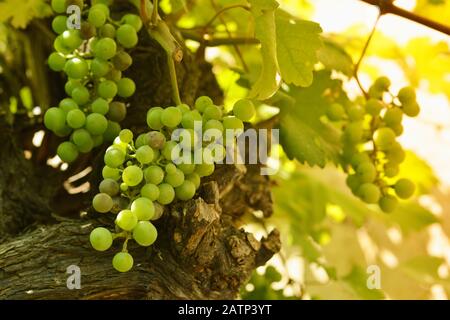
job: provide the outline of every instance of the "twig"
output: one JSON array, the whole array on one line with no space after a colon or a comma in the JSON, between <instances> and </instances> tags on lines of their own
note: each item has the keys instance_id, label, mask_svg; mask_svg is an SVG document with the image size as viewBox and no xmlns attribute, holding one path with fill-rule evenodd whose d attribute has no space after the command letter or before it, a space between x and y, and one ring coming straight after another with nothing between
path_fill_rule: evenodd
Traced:
<instances>
[{"instance_id":1,"label":"twig","mask_svg":"<svg viewBox=\"0 0 450 320\"><path fill-rule=\"evenodd\" d=\"M177 106L182 104L181 99L179 93L179 91L177 79L175 65L173 57L169 54L167 54L167 60L169 71L172 88L173 99Z\"/></svg>"},{"instance_id":2,"label":"twig","mask_svg":"<svg viewBox=\"0 0 450 320\"><path fill-rule=\"evenodd\" d=\"M205 25L201 27L202 29L206 29L210 27L215 20L216 19L223 13L231 9L237 8L241 8L247 10L251 9L249 7L249 6L241 4L234 4L236 5L232 5L225 7L224 7L218 11L216 13Z\"/></svg>"}]
</instances>

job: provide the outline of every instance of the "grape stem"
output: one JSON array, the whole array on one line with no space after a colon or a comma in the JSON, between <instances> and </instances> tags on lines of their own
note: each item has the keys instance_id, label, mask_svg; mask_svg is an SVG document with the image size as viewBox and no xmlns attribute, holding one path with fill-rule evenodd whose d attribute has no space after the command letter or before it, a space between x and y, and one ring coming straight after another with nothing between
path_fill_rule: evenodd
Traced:
<instances>
[{"instance_id":1,"label":"grape stem","mask_svg":"<svg viewBox=\"0 0 450 320\"><path fill-rule=\"evenodd\" d=\"M176 71L175 66L174 59L172 55L168 53L167 56L167 61L169 70L170 80L171 81L173 98L174 102L178 105L182 104L181 98L180 97L177 79Z\"/></svg>"},{"instance_id":2,"label":"grape stem","mask_svg":"<svg viewBox=\"0 0 450 320\"><path fill-rule=\"evenodd\" d=\"M158 0L153 0L153 8L152 12L151 23L154 25L156 25L158 20L158 9L159 3L158 5Z\"/></svg>"}]
</instances>

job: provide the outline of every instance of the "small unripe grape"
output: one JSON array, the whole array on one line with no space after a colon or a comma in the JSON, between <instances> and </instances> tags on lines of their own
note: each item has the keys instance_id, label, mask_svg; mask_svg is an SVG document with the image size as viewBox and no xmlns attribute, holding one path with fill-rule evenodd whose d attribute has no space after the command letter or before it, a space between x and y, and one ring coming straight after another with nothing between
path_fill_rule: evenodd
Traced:
<instances>
[{"instance_id":1,"label":"small unripe grape","mask_svg":"<svg viewBox=\"0 0 450 320\"><path fill-rule=\"evenodd\" d=\"M419 105L415 102L411 102L402 105L402 109L405 114L410 117L415 117L420 113L420 109Z\"/></svg>"},{"instance_id":2,"label":"small unripe grape","mask_svg":"<svg viewBox=\"0 0 450 320\"><path fill-rule=\"evenodd\" d=\"M65 0L51 0L51 6L54 12L59 13L65 13L66 9L66 5Z\"/></svg>"},{"instance_id":3,"label":"small unripe grape","mask_svg":"<svg viewBox=\"0 0 450 320\"><path fill-rule=\"evenodd\" d=\"M74 88L71 95L73 100L80 106L82 106L86 104L89 101L90 97L89 91L86 87L82 86L76 86L78 87Z\"/></svg>"},{"instance_id":4,"label":"small unripe grape","mask_svg":"<svg viewBox=\"0 0 450 320\"><path fill-rule=\"evenodd\" d=\"M105 80L98 85L98 92L99 96L105 99L111 99L115 97L118 89L116 83L110 80Z\"/></svg>"},{"instance_id":5,"label":"small unripe grape","mask_svg":"<svg viewBox=\"0 0 450 320\"><path fill-rule=\"evenodd\" d=\"M377 129L374 133L373 138L376 147L380 150L388 150L392 148L395 144L395 139L396 135L394 131L392 129L385 127Z\"/></svg>"},{"instance_id":6,"label":"small unripe grape","mask_svg":"<svg viewBox=\"0 0 450 320\"><path fill-rule=\"evenodd\" d=\"M364 153L357 153L353 155L350 161L351 165L355 168L357 168L360 164L368 162L372 161L371 160L369 156L366 152L362 152Z\"/></svg>"},{"instance_id":7,"label":"small unripe grape","mask_svg":"<svg viewBox=\"0 0 450 320\"><path fill-rule=\"evenodd\" d=\"M196 165L195 172L201 177L209 176L210 175L214 172L215 166L213 163L207 164L209 163L204 163Z\"/></svg>"},{"instance_id":8,"label":"small unripe grape","mask_svg":"<svg viewBox=\"0 0 450 320\"><path fill-rule=\"evenodd\" d=\"M200 113L204 112L207 107L211 105L213 105L213 101L207 96L201 96L197 98L195 102L195 107Z\"/></svg>"},{"instance_id":9,"label":"small unripe grape","mask_svg":"<svg viewBox=\"0 0 450 320\"><path fill-rule=\"evenodd\" d=\"M78 109L78 105L77 104L73 99L69 98L64 98L66 99L61 100L59 106L63 111L68 112L75 109Z\"/></svg>"},{"instance_id":10,"label":"small unripe grape","mask_svg":"<svg viewBox=\"0 0 450 320\"><path fill-rule=\"evenodd\" d=\"M106 130L108 126L108 122L104 115L97 113L90 113L86 118L86 124L85 126L88 131L93 135L99 135L103 134Z\"/></svg>"},{"instance_id":11,"label":"small unripe grape","mask_svg":"<svg viewBox=\"0 0 450 320\"><path fill-rule=\"evenodd\" d=\"M130 210L126 209L119 212L117 216L115 221L118 226L122 229L126 231L131 231L137 224L138 220L136 214L134 213Z\"/></svg>"},{"instance_id":12,"label":"small unripe grape","mask_svg":"<svg viewBox=\"0 0 450 320\"><path fill-rule=\"evenodd\" d=\"M82 43L83 41L80 35L80 31L71 29L72 30L67 30L62 33L61 36L62 42L64 46L73 50L77 49Z\"/></svg>"},{"instance_id":13,"label":"small unripe grape","mask_svg":"<svg viewBox=\"0 0 450 320\"><path fill-rule=\"evenodd\" d=\"M357 175L355 174L353 175L349 175L346 180L346 182L347 186L351 189L353 193L357 193L356 192L361 184L361 183L359 180Z\"/></svg>"},{"instance_id":14,"label":"small unripe grape","mask_svg":"<svg viewBox=\"0 0 450 320\"><path fill-rule=\"evenodd\" d=\"M365 112L364 108L359 105L353 105L348 108L347 112L349 120L353 122L363 120Z\"/></svg>"},{"instance_id":15,"label":"small unripe grape","mask_svg":"<svg viewBox=\"0 0 450 320\"><path fill-rule=\"evenodd\" d=\"M224 128L222 122L214 119L211 119L206 122L204 126L204 130L205 132L210 129L215 129L221 131L219 132L223 132Z\"/></svg>"},{"instance_id":16,"label":"small unripe grape","mask_svg":"<svg viewBox=\"0 0 450 320\"><path fill-rule=\"evenodd\" d=\"M214 119L216 120L220 120L222 117L222 111L220 107L213 105L207 106L203 114L203 118L206 120Z\"/></svg>"},{"instance_id":17,"label":"small unripe grape","mask_svg":"<svg viewBox=\"0 0 450 320\"><path fill-rule=\"evenodd\" d=\"M111 68L107 75L104 77L108 80L110 80L117 84L120 80L122 77L122 73L121 71L114 68Z\"/></svg>"},{"instance_id":18,"label":"small unripe grape","mask_svg":"<svg viewBox=\"0 0 450 320\"><path fill-rule=\"evenodd\" d=\"M412 103L416 101L416 96L415 91L413 87L405 87L399 90L397 97L402 104L407 104Z\"/></svg>"},{"instance_id":19,"label":"small unripe grape","mask_svg":"<svg viewBox=\"0 0 450 320\"><path fill-rule=\"evenodd\" d=\"M120 173L119 169L110 167L108 166L104 166L104 167L102 170L102 177L105 179L111 179L116 181L120 179L121 176Z\"/></svg>"},{"instance_id":20,"label":"small unripe grape","mask_svg":"<svg viewBox=\"0 0 450 320\"><path fill-rule=\"evenodd\" d=\"M163 180L165 175L163 169L158 166L154 165L152 165L145 169L144 172L145 179L147 183L151 183L156 185L160 184Z\"/></svg>"},{"instance_id":21,"label":"small unripe grape","mask_svg":"<svg viewBox=\"0 0 450 320\"><path fill-rule=\"evenodd\" d=\"M120 43L123 47L127 48L131 48L135 46L138 42L138 38L136 30L134 27L128 24L124 24L117 29L116 34L116 38L119 44Z\"/></svg>"},{"instance_id":22,"label":"small unripe grape","mask_svg":"<svg viewBox=\"0 0 450 320\"><path fill-rule=\"evenodd\" d=\"M137 32L141 29L143 25L141 19L138 15L132 14L126 14L122 17L121 21L122 23L130 25L134 27Z\"/></svg>"},{"instance_id":23,"label":"small unripe grape","mask_svg":"<svg viewBox=\"0 0 450 320\"><path fill-rule=\"evenodd\" d=\"M141 197L133 201L132 205L131 206L131 211L136 215L137 219L141 221L145 220L149 220L153 217L154 213L154 206L152 200L149 199L145 197Z\"/></svg>"},{"instance_id":24,"label":"small unripe grape","mask_svg":"<svg viewBox=\"0 0 450 320\"><path fill-rule=\"evenodd\" d=\"M109 110L107 115L109 119L116 122L120 122L124 120L126 116L127 111L126 110L126 106L124 103L115 101L109 104Z\"/></svg>"},{"instance_id":25,"label":"small unripe grape","mask_svg":"<svg viewBox=\"0 0 450 320\"><path fill-rule=\"evenodd\" d=\"M358 194L363 201L370 204L377 203L379 200L381 194L379 189L375 184L371 183L365 183L360 186L358 190Z\"/></svg>"},{"instance_id":26,"label":"small unripe grape","mask_svg":"<svg viewBox=\"0 0 450 320\"><path fill-rule=\"evenodd\" d=\"M60 144L57 150L57 154L61 159L63 161L69 163L73 162L78 156L78 151L77 147L72 143L67 141Z\"/></svg>"},{"instance_id":27,"label":"small unripe grape","mask_svg":"<svg viewBox=\"0 0 450 320\"><path fill-rule=\"evenodd\" d=\"M93 207L96 211L101 213L105 213L110 211L113 205L113 202L111 196L105 193L99 193L94 197L92 202L93 206Z\"/></svg>"},{"instance_id":28,"label":"small unripe grape","mask_svg":"<svg viewBox=\"0 0 450 320\"><path fill-rule=\"evenodd\" d=\"M121 129L120 124L116 122L108 120L107 128L103 135L104 140L108 142L112 142L117 136L119 133Z\"/></svg>"},{"instance_id":29,"label":"small unripe grape","mask_svg":"<svg viewBox=\"0 0 450 320\"><path fill-rule=\"evenodd\" d=\"M85 60L83 59L77 58L73 58L69 60L68 60L65 65L64 70L69 77L69 78L78 79L84 78L88 73L88 66Z\"/></svg>"},{"instance_id":30,"label":"small unripe grape","mask_svg":"<svg viewBox=\"0 0 450 320\"><path fill-rule=\"evenodd\" d=\"M130 270L133 266L134 261L133 260L132 256L127 252L118 252L114 257L112 262L113 266L117 271L122 272L126 272Z\"/></svg>"},{"instance_id":31,"label":"small unripe grape","mask_svg":"<svg viewBox=\"0 0 450 320\"><path fill-rule=\"evenodd\" d=\"M346 141L352 144L360 143L363 137L363 126L362 122L353 122L348 124L344 131L344 137Z\"/></svg>"},{"instance_id":32,"label":"small unripe grape","mask_svg":"<svg viewBox=\"0 0 450 320\"><path fill-rule=\"evenodd\" d=\"M155 107L150 109L147 113L147 123L150 128L154 130L160 130L163 126L162 122L161 121L162 113L164 109L160 107Z\"/></svg>"},{"instance_id":33,"label":"small unripe grape","mask_svg":"<svg viewBox=\"0 0 450 320\"><path fill-rule=\"evenodd\" d=\"M369 99L366 104L365 107L366 112L371 115L374 116L380 115L379 114L382 109L383 109L384 105L380 100L374 99Z\"/></svg>"},{"instance_id":34,"label":"small unripe grape","mask_svg":"<svg viewBox=\"0 0 450 320\"><path fill-rule=\"evenodd\" d=\"M83 127L85 123L86 119L84 112L78 109L73 109L75 110L68 111L66 119L67 123L70 127L75 129Z\"/></svg>"},{"instance_id":35,"label":"small unripe grape","mask_svg":"<svg viewBox=\"0 0 450 320\"><path fill-rule=\"evenodd\" d=\"M127 129L122 129L119 134L119 138L122 142L127 144L131 142L133 139L133 134L131 130Z\"/></svg>"},{"instance_id":36,"label":"small unripe grape","mask_svg":"<svg viewBox=\"0 0 450 320\"><path fill-rule=\"evenodd\" d=\"M356 172L358 176L358 180L362 183L372 182L375 180L377 173L375 166L370 162L365 162L360 164L357 168Z\"/></svg>"},{"instance_id":37,"label":"small unripe grape","mask_svg":"<svg viewBox=\"0 0 450 320\"><path fill-rule=\"evenodd\" d=\"M327 117L332 121L338 121L343 119L345 115L345 111L342 105L338 103L334 103L329 106L328 107L326 113Z\"/></svg>"},{"instance_id":38,"label":"small unripe grape","mask_svg":"<svg viewBox=\"0 0 450 320\"><path fill-rule=\"evenodd\" d=\"M105 24L107 17L103 11L98 8L94 8L92 7L89 11L88 15L88 19L89 23L90 23L97 28L98 28Z\"/></svg>"},{"instance_id":39,"label":"small unripe grape","mask_svg":"<svg viewBox=\"0 0 450 320\"><path fill-rule=\"evenodd\" d=\"M104 157L104 161L107 166L112 168L116 168L123 164L125 160L125 153L120 149L116 147L110 147L106 152Z\"/></svg>"},{"instance_id":40,"label":"small unripe grape","mask_svg":"<svg viewBox=\"0 0 450 320\"><path fill-rule=\"evenodd\" d=\"M95 26L88 22L85 21L81 23L80 34L81 38L85 40L87 40L95 36L96 36L97 32Z\"/></svg>"},{"instance_id":41,"label":"small unripe grape","mask_svg":"<svg viewBox=\"0 0 450 320\"><path fill-rule=\"evenodd\" d=\"M131 66L132 62L132 58L127 52L123 51L119 51L114 57L112 60L113 64L115 68L121 71L123 71L127 69Z\"/></svg>"},{"instance_id":42,"label":"small unripe grape","mask_svg":"<svg viewBox=\"0 0 450 320\"><path fill-rule=\"evenodd\" d=\"M118 194L120 189L119 188L119 184L113 179L107 178L102 181L99 186L99 192L107 194L112 197Z\"/></svg>"},{"instance_id":43,"label":"small unripe grape","mask_svg":"<svg viewBox=\"0 0 450 320\"><path fill-rule=\"evenodd\" d=\"M400 136L403 133L404 129L402 124L399 124L391 128L394 130L394 131L396 135L396 136Z\"/></svg>"},{"instance_id":44,"label":"small unripe grape","mask_svg":"<svg viewBox=\"0 0 450 320\"><path fill-rule=\"evenodd\" d=\"M152 131L147 134L148 136L148 145L153 148L159 150L163 148L165 143L166 143L166 140L165 135L158 131Z\"/></svg>"},{"instance_id":45,"label":"small unripe grape","mask_svg":"<svg viewBox=\"0 0 450 320\"><path fill-rule=\"evenodd\" d=\"M172 173L167 172L164 181L165 182L169 184L174 188L180 186L184 181L184 175L182 171L176 168L174 172Z\"/></svg>"},{"instance_id":46,"label":"small unripe grape","mask_svg":"<svg viewBox=\"0 0 450 320\"><path fill-rule=\"evenodd\" d=\"M109 105L107 101L105 99L101 98L97 98L92 104L91 106L92 112L97 113L102 115L106 115L108 113L109 109Z\"/></svg>"},{"instance_id":47,"label":"small unripe grape","mask_svg":"<svg viewBox=\"0 0 450 320\"><path fill-rule=\"evenodd\" d=\"M195 164L193 163L182 163L177 166L185 175L193 173L195 170Z\"/></svg>"},{"instance_id":48,"label":"small unripe grape","mask_svg":"<svg viewBox=\"0 0 450 320\"><path fill-rule=\"evenodd\" d=\"M59 15L54 18L52 22L52 30L57 34L62 34L67 28L67 16L61 15Z\"/></svg>"},{"instance_id":49,"label":"small unripe grape","mask_svg":"<svg viewBox=\"0 0 450 320\"><path fill-rule=\"evenodd\" d=\"M384 90L380 90L380 89L372 85L369 89L368 92L369 97L378 100L382 100L383 96Z\"/></svg>"},{"instance_id":50,"label":"small unripe grape","mask_svg":"<svg viewBox=\"0 0 450 320\"><path fill-rule=\"evenodd\" d=\"M121 97L126 98L131 97L134 93L136 89L136 88L135 84L133 80L129 78L121 78L117 83L117 87L118 89L117 94Z\"/></svg>"},{"instance_id":51,"label":"small unripe grape","mask_svg":"<svg viewBox=\"0 0 450 320\"><path fill-rule=\"evenodd\" d=\"M413 182L408 179L403 178L399 180L395 184L394 188L395 192L399 198L404 199L406 199L410 198L413 194L415 190L415 186Z\"/></svg>"},{"instance_id":52,"label":"small unripe grape","mask_svg":"<svg viewBox=\"0 0 450 320\"><path fill-rule=\"evenodd\" d=\"M114 39L116 34L116 31L115 27L111 24L110 23L106 23L101 27L99 31L100 37L105 38L109 38Z\"/></svg>"},{"instance_id":53,"label":"small unripe grape","mask_svg":"<svg viewBox=\"0 0 450 320\"><path fill-rule=\"evenodd\" d=\"M228 116L223 118L223 125L226 130L244 130L244 125L241 120L233 116Z\"/></svg>"},{"instance_id":54,"label":"small unripe grape","mask_svg":"<svg viewBox=\"0 0 450 320\"><path fill-rule=\"evenodd\" d=\"M396 164L392 163L388 163L384 165L384 173L386 177L391 178L397 176L399 172L399 166Z\"/></svg>"},{"instance_id":55,"label":"small unripe grape","mask_svg":"<svg viewBox=\"0 0 450 320\"><path fill-rule=\"evenodd\" d=\"M133 165L134 166L129 166L125 168L122 174L122 178L125 183L130 186L135 186L137 185L142 181L143 177L143 173L141 169L137 166Z\"/></svg>"},{"instance_id":56,"label":"small unripe grape","mask_svg":"<svg viewBox=\"0 0 450 320\"><path fill-rule=\"evenodd\" d=\"M95 57L105 60L107 60L112 58L116 55L117 46L114 40L110 38L101 38L95 45Z\"/></svg>"},{"instance_id":57,"label":"small unripe grape","mask_svg":"<svg viewBox=\"0 0 450 320\"><path fill-rule=\"evenodd\" d=\"M142 164L147 164L153 161L154 157L154 153L152 148L150 146L146 145L139 147L136 152L136 159Z\"/></svg>"},{"instance_id":58,"label":"small unripe grape","mask_svg":"<svg viewBox=\"0 0 450 320\"><path fill-rule=\"evenodd\" d=\"M394 164L398 164L402 163L405 159L406 155L402 147L399 143L396 142L390 149L385 152L386 157L390 163Z\"/></svg>"},{"instance_id":59,"label":"small unripe grape","mask_svg":"<svg viewBox=\"0 0 450 320\"><path fill-rule=\"evenodd\" d=\"M403 117L403 113L401 109L396 107L394 108L388 109L384 115L383 119L387 126L391 128L395 128L397 126L401 123Z\"/></svg>"},{"instance_id":60,"label":"small unripe grape","mask_svg":"<svg viewBox=\"0 0 450 320\"><path fill-rule=\"evenodd\" d=\"M90 64L91 71L94 76L99 78L103 77L109 72L111 68L110 64L106 61L102 59L98 58L94 58L91 62L91 66Z\"/></svg>"},{"instance_id":61,"label":"small unripe grape","mask_svg":"<svg viewBox=\"0 0 450 320\"><path fill-rule=\"evenodd\" d=\"M62 71L64 68L66 62L66 58L62 54L57 52L53 52L49 57L48 60L48 64L50 68L54 71Z\"/></svg>"},{"instance_id":62,"label":"small unripe grape","mask_svg":"<svg viewBox=\"0 0 450 320\"><path fill-rule=\"evenodd\" d=\"M53 131L56 131L60 130L65 127L66 116L65 112L59 108L56 108L52 107L54 108L49 108L46 112L44 116L44 123L47 128Z\"/></svg>"},{"instance_id":63,"label":"small unripe grape","mask_svg":"<svg viewBox=\"0 0 450 320\"><path fill-rule=\"evenodd\" d=\"M391 84L391 82L387 77L383 76L376 79L373 85L378 89L384 91L388 91L389 88Z\"/></svg>"},{"instance_id":64,"label":"small unripe grape","mask_svg":"<svg viewBox=\"0 0 450 320\"><path fill-rule=\"evenodd\" d=\"M187 112L191 111L189 106L186 104L181 104L176 107L182 112L182 114L188 113Z\"/></svg>"},{"instance_id":65,"label":"small unripe grape","mask_svg":"<svg viewBox=\"0 0 450 320\"><path fill-rule=\"evenodd\" d=\"M100 251L105 251L111 247L113 240L111 232L105 228L101 227L98 227L91 231L89 239L92 246L95 250Z\"/></svg>"},{"instance_id":66,"label":"small unripe grape","mask_svg":"<svg viewBox=\"0 0 450 320\"><path fill-rule=\"evenodd\" d=\"M185 180L181 185L175 188L175 193L177 198L183 201L188 201L186 200L192 199L195 194L196 188L195 184L191 181L187 180Z\"/></svg>"},{"instance_id":67,"label":"small unripe grape","mask_svg":"<svg viewBox=\"0 0 450 320\"><path fill-rule=\"evenodd\" d=\"M379 205L382 211L383 211L387 213L393 212L397 207L398 206L398 202L397 198L391 195L384 195L379 201Z\"/></svg>"},{"instance_id":68,"label":"small unripe grape","mask_svg":"<svg viewBox=\"0 0 450 320\"><path fill-rule=\"evenodd\" d=\"M194 183L196 189L198 189L201 183L201 179L199 175L197 173L193 172L193 173L188 174L185 176L185 180L188 180Z\"/></svg>"},{"instance_id":69,"label":"small unripe grape","mask_svg":"<svg viewBox=\"0 0 450 320\"><path fill-rule=\"evenodd\" d=\"M159 195L159 189L156 185L151 183L147 183L140 189L141 196L145 197L151 200L151 201L155 201L158 199Z\"/></svg>"},{"instance_id":70,"label":"small unripe grape","mask_svg":"<svg viewBox=\"0 0 450 320\"><path fill-rule=\"evenodd\" d=\"M236 117L245 122L250 120L254 117L256 113L254 105L252 101L247 99L241 99L236 102L233 107L233 113ZM220 119L212 118L218 120Z\"/></svg>"},{"instance_id":71,"label":"small unripe grape","mask_svg":"<svg viewBox=\"0 0 450 320\"><path fill-rule=\"evenodd\" d=\"M151 222L147 221L140 221L137 225L133 230L133 238L139 245L144 246L149 246L153 244L156 240L157 238L157 230Z\"/></svg>"},{"instance_id":72,"label":"small unripe grape","mask_svg":"<svg viewBox=\"0 0 450 320\"><path fill-rule=\"evenodd\" d=\"M183 114L182 119L182 124L183 128L188 129L194 129L195 127L195 122L201 123L202 121L202 117L198 110L192 110L194 111L190 111Z\"/></svg>"},{"instance_id":73,"label":"small unripe grape","mask_svg":"<svg viewBox=\"0 0 450 320\"><path fill-rule=\"evenodd\" d=\"M167 205L171 203L174 200L175 196L175 192L173 187L169 184L165 183L162 183L158 186L160 193L157 201L161 204L163 205Z\"/></svg>"},{"instance_id":74,"label":"small unripe grape","mask_svg":"<svg viewBox=\"0 0 450 320\"><path fill-rule=\"evenodd\" d=\"M174 128L180 124L182 119L182 114L180 110L175 107L169 107L165 109L164 109L161 114L161 123L166 126L170 128Z\"/></svg>"}]
</instances>

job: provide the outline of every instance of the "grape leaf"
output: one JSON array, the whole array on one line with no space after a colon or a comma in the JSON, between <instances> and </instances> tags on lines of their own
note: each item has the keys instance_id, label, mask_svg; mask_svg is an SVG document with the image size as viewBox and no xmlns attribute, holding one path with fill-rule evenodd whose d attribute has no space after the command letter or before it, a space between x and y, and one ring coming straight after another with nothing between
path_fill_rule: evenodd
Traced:
<instances>
[{"instance_id":1,"label":"grape leaf","mask_svg":"<svg viewBox=\"0 0 450 320\"><path fill-rule=\"evenodd\" d=\"M327 69L332 70L338 71L342 73L347 76L351 76L353 72L353 62L351 57L343 48L333 41L328 39L323 40L324 45L319 49L318 54L318 59Z\"/></svg>"},{"instance_id":2,"label":"grape leaf","mask_svg":"<svg viewBox=\"0 0 450 320\"><path fill-rule=\"evenodd\" d=\"M52 11L49 5L43 0L32 0L24 1L10 0L6 0L0 4L0 22L6 22L10 21L12 26L16 28L25 28L30 21L34 18L40 18L48 16L52 14Z\"/></svg>"},{"instance_id":3,"label":"grape leaf","mask_svg":"<svg viewBox=\"0 0 450 320\"><path fill-rule=\"evenodd\" d=\"M287 83L305 87L311 85L313 78L313 70L314 66L317 62L317 51L322 45L320 34L322 30L319 24L311 21L294 19L289 15L285 14L281 10L277 10L276 19L276 36L277 56L280 73L283 80Z\"/></svg>"},{"instance_id":4,"label":"grape leaf","mask_svg":"<svg viewBox=\"0 0 450 320\"><path fill-rule=\"evenodd\" d=\"M362 268L358 266L354 266L352 270L343 280L348 283L358 296L364 299L371 300L376 300L384 298L384 294L381 290L375 289L369 289L367 286L367 279L368 275Z\"/></svg>"},{"instance_id":5,"label":"grape leaf","mask_svg":"<svg viewBox=\"0 0 450 320\"><path fill-rule=\"evenodd\" d=\"M389 215L389 219L399 224L400 227L405 234L408 234L413 231L419 231L430 225L439 221L431 212L423 207L417 203L411 202L407 202L401 204L396 210Z\"/></svg>"},{"instance_id":6,"label":"grape leaf","mask_svg":"<svg viewBox=\"0 0 450 320\"><path fill-rule=\"evenodd\" d=\"M322 122L320 118L324 115L328 106L333 102L347 99L341 87L341 81L330 78L331 73L328 71L320 71L315 74L313 84L307 88L302 88L291 86L288 93L293 100L293 103L289 103L287 99L281 102L280 119L280 142L289 158L291 159L295 158L302 163L307 163L311 166L317 165L323 168L328 160L337 163L340 149L340 136L337 130L330 125Z\"/></svg>"}]
</instances>

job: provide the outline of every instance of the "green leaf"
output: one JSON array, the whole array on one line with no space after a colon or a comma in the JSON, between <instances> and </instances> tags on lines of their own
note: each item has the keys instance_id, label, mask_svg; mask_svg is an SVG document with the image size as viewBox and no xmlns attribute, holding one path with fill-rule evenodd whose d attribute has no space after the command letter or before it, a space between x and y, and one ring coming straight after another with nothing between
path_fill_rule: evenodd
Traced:
<instances>
[{"instance_id":1,"label":"green leaf","mask_svg":"<svg viewBox=\"0 0 450 320\"><path fill-rule=\"evenodd\" d=\"M318 58L320 62L324 65L326 69L338 71L346 75L347 76L351 76L353 72L353 62L351 57L343 48L333 41L328 39L323 40L324 45L319 49L318 54Z\"/></svg>"},{"instance_id":2,"label":"green leaf","mask_svg":"<svg viewBox=\"0 0 450 320\"><path fill-rule=\"evenodd\" d=\"M443 258L430 256L420 256L411 259L401 264L401 268L407 273L411 276L419 281L432 284L438 281L442 280L438 274L438 269L445 261Z\"/></svg>"},{"instance_id":3,"label":"green leaf","mask_svg":"<svg viewBox=\"0 0 450 320\"><path fill-rule=\"evenodd\" d=\"M423 207L417 203L411 202L407 202L401 204L395 211L388 216L391 221L398 223L403 232L407 234L413 231L419 231L430 225L439 221L431 212Z\"/></svg>"},{"instance_id":4,"label":"green leaf","mask_svg":"<svg viewBox=\"0 0 450 320\"><path fill-rule=\"evenodd\" d=\"M280 142L289 158L291 159L295 158L302 163L307 163L311 166L317 165L323 168L328 160L337 163L340 149L340 134L334 127L321 121L321 117L325 114L327 107L334 101L342 101L347 99L342 90L342 84L339 80L331 79L329 71L322 71L315 74L314 83L308 88L290 87L288 94L292 97L294 102L290 103L285 100L281 103L280 120Z\"/></svg>"},{"instance_id":5,"label":"green leaf","mask_svg":"<svg viewBox=\"0 0 450 320\"><path fill-rule=\"evenodd\" d=\"M281 10L277 10L276 15L276 36L277 56L280 73L283 80L287 83L305 87L311 85L313 78L313 70L314 66L317 62L317 51L322 45L320 34L322 30L319 24L310 21L295 19L285 14Z\"/></svg>"},{"instance_id":6,"label":"green leaf","mask_svg":"<svg viewBox=\"0 0 450 320\"><path fill-rule=\"evenodd\" d=\"M347 282L357 295L363 299L370 300L375 300L384 299L384 294L381 290L375 289L369 289L367 285L367 280L369 276L361 267L354 266L352 270L348 275L343 278L344 281Z\"/></svg>"},{"instance_id":7,"label":"green leaf","mask_svg":"<svg viewBox=\"0 0 450 320\"><path fill-rule=\"evenodd\" d=\"M11 25L16 28L25 28L30 21L34 18L40 18L48 16L52 14L52 11L49 5L43 0L29 0L25 1L9 0L4 0L0 5L0 22L6 22L10 21Z\"/></svg>"}]
</instances>

